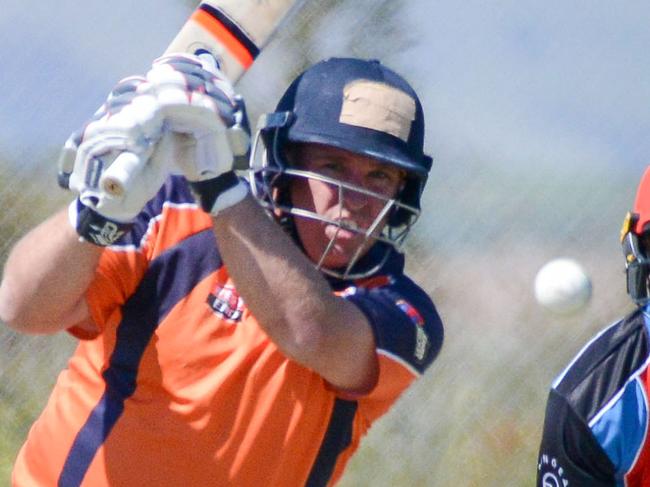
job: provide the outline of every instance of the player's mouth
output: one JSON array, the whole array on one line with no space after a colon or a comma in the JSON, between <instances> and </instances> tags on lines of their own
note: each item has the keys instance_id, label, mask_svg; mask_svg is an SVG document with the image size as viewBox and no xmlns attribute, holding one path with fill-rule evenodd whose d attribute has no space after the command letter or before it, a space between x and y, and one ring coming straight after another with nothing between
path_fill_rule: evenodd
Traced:
<instances>
[{"instance_id":1,"label":"player's mouth","mask_svg":"<svg viewBox=\"0 0 650 487\"><path fill-rule=\"evenodd\" d=\"M327 238L331 239L335 238L339 242L348 242L354 240L363 239L364 230L357 225L357 223L351 220L342 220L335 224L328 224L325 228L325 233Z\"/></svg>"}]
</instances>

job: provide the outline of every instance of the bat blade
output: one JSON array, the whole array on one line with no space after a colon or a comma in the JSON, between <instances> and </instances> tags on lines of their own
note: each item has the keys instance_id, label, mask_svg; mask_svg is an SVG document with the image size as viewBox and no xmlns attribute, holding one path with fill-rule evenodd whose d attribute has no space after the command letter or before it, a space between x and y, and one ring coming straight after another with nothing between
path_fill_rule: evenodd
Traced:
<instances>
[{"instance_id":1,"label":"bat blade","mask_svg":"<svg viewBox=\"0 0 650 487\"><path fill-rule=\"evenodd\" d=\"M186 22L166 50L164 54L210 52L218 62L220 68L231 82L237 82L254 61L283 21L304 0L210 0L201 3ZM101 177L100 186L105 193L118 197L125 194L128 188L129 180L124 171L117 171L121 164L117 164L114 172L110 165Z\"/></svg>"}]
</instances>

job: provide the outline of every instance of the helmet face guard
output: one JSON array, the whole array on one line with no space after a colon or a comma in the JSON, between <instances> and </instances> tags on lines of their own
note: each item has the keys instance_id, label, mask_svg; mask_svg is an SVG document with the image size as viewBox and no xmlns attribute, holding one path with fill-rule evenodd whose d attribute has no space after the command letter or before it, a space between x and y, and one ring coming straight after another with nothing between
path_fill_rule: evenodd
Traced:
<instances>
[{"instance_id":1,"label":"helmet face guard","mask_svg":"<svg viewBox=\"0 0 650 487\"><path fill-rule=\"evenodd\" d=\"M650 257L649 253L650 247L650 167L645 171L638 188L633 210L626 215L621 231L620 238L625 258L627 287L627 292L637 305L646 305L650 299Z\"/></svg>"},{"instance_id":2,"label":"helmet face guard","mask_svg":"<svg viewBox=\"0 0 650 487\"><path fill-rule=\"evenodd\" d=\"M396 197L390 198L358 186L311 171L288 166L284 156L280 153L276 137L271 138L274 142L266 149L261 141L263 131L259 131L253 142L249 178L252 194L269 212L282 221L285 217L309 219L320 222L324 225L332 225L340 229L363 235L363 239L345 267L337 270L323 266L335 243L338 231L331 237L319 260L315 263L317 268L326 274L343 279L354 279L364 277L371 274L381 267L388 257L391 249L401 250L405 239L420 213L419 208L403 203ZM288 186L297 179L310 179L319 181L336 188L339 202L343 203L349 193L357 193L382 202L382 209L367 228L359 228L341 220L328 218L306 209L296 207L291 203L288 193ZM383 256L371 266L355 270L355 266L368 248L375 242L385 243ZM266 123L261 119L260 124Z\"/></svg>"},{"instance_id":3,"label":"helmet face guard","mask_svg":"<svg viewBox=\"0 0 650 487\"><path fill-rule=\"evenodd\" d=\"M422 108L415 92L401 77L375 61L333 58L314 65L294 80L281 99L274 113L263 115L259 121L251 152L249 175L253 196L282 223L292 225L296 218L308 218L336 228L363 235L362 242L344 268L328 269L324 264L336 241L335 234L315 264L323 273L341 278L358 278L372 274L386 261L392 248L400 250L410 229L420 215L420 199L433 160L423 153L424 124ZM375 160L400 169L405 173L404 184L395 196L387 197L348 183L291 165L286 156L286 149L293 144L315 144L332 147ZM294 207L288 194L289 183L299 179L316 180L335 187L342 205L348 195L355 192L381 201L382 209L368 228L358 228L337 220L330 220L307 209ZM376 242L384 248L383 256L366 265L359 261Z\"/></svg>"}]
</instances>

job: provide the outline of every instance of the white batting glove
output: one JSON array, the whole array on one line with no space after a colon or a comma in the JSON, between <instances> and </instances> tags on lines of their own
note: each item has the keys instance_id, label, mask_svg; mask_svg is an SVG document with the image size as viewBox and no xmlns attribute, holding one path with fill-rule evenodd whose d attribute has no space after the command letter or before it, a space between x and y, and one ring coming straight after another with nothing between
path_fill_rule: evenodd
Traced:
<instances>
[{"instance_id":1,"label":"white batting glove","mask_svg":"<svg viewBox=\"0 0 650 487\"><path fill-rule=\"evenodd\" d=\"M164 120L156 97L152 94L151 87L143 78L132 77L121 81L110 94L106 102L80 132L72 135L65 144L59 163L59 184L79 194L77 201L70 206L70 221L82 238L98 245L110 245L130 229L134 218L160 188L170 170L160 164L161 159L151 157L155 150L164 150L156 145L162 136ZM117 176L117 181L128 180L128 186L122 187L120 191L108 191L111 178Z\"/></svg>"},{"instance_id":2,"label":"white batting glove","mask_svg":"<svg viewBox=\"0 0 650 487\"><path fill-rule=\"evenodd\" d=\"M207 53L197 56L180 54L167 56L157 59L146 76L160 105L165 121L165 129L174 133L172 150L158 153L163 157L173 158L173 162L166 160L163 164L175 164L188 181L203 210L214 215L220 211L242 200L248 192L248 188L233 171L233 162L239 158L247 158L250 144L250 132L243 99L236 94L232 86L217 67L215 59Z\"/></svg>"}]
</instances>

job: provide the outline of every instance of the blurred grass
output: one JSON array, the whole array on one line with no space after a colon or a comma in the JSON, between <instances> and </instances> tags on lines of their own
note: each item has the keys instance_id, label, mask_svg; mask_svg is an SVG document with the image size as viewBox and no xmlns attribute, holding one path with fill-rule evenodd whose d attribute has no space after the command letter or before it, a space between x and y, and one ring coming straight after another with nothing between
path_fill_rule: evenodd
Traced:
<instances>
[{"instance_id":1,"label":"blurred grass","mask_svg":"<svg viewBox=\"0 0 650 487\"><path fill-rule=\"evenodd\" d=\"M16 455L27 434L29 427L44 405L58 372L63 366L72 346L71 340L64 335L53 337L34 337L18 335L0 323L0 485L10 485L10 473ZM12 246L26 231L72 198L57 187L53 164L50 171L36 171L11 165L0 158L0 208L4 209L0 215L0 262L4 263Z\"/></svg>"},{"instance_id":2,"label":"blurred grass","mask_svg":"<svg viewBox=\"0 0 650 487\"><path fill-rule=\"evenodd\" d=\"M73 346L72 340L63 334L52 337L35 337L21 336L10 331L3 327L0 331L0 346L2 350L0 365L0 485L10 485L10 475L12 466L19 449L26 437L31 424L43 408L59 372L64 366Z\"/></svg>"}]
</instances>

